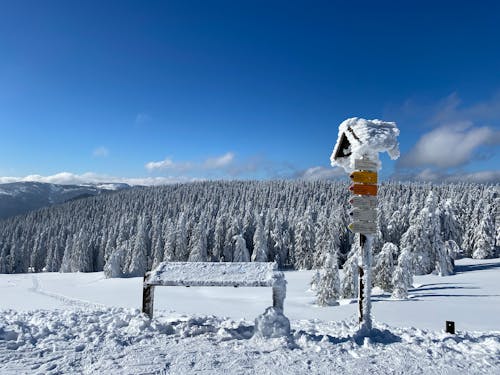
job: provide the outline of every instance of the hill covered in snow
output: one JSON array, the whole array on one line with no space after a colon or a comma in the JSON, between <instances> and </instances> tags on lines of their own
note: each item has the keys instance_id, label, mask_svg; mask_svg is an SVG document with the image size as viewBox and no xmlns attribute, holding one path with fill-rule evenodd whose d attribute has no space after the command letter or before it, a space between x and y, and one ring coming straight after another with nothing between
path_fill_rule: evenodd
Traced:
<instances>
[{"instance_id":1,"label":"hill covered in snow","mask_svg":"<svg viewBox=\"0 0 500 375\"><path fill-rule=\"evenodd\" d=\"M126 184L116 184L76 185L63 185L35 182L16 182L10 183L0 184L0 219L9 217L21 214L44 207L62 203L69 201L93 196L108 192L131 188Z\"/></svg>"}]
</instances>

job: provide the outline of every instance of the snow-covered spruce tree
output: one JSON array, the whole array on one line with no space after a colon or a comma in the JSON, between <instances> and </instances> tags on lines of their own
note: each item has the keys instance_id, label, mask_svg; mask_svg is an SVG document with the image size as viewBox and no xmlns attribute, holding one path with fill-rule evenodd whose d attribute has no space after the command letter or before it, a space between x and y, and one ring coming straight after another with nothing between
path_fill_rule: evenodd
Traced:
<instances>
[{"instance_id":1,"label":"snow-covered spruce tree","mask_svg":"<svg viewBox=\"0 0 500 375\"><path fill-rule=\"evenodd\" d=\"M310 290L314 292L318 291L317 290L320 279L320 270L318 269L316 270L315 270L311 278L310 283Z\"/></svg>"},{"instance_id":2,"label":"snow-covered spruce tree","mask_svg":"<svg viewBox=\"0 0 500 375\"><path fill-rule=\"evenodd\" d=\"M236 252L235 246L237 242L235 239L235 236L242 235L243 230L242 226L241 221L239 217L235 217L231 224L226 232L226 236L225 241L223 252L223 260L226 262L230 262L234 261L236 262L234 253ZM245 242L245 248L248 254L248 250L246 246L246 240ZM244 237L241 238L244 240Z\"/></svg>"},{"instance_id":3,"label":"snow-covered spruce tree","mask_svg":"<svg viewBox=\"0 0 500 375\"><path fill-rule=\"evenodd\" d=\"M436 248L436 263L435 270L438 275L442 276L446 276L450 275L454 273L454 260L451 248L448 246L452 243L456 245L454 241L450 240L451 241L447 241Z\"/></svg>"},{"instance_id":4,"label":"snow-covered spruce tree","mask_svg":"<svg viewBox=\"0 0 500 375\"><path fill-rule=\"evenodd\" d=\"M184 212L180 212L176 227L175 235L176 239L175 248L175 261L186 261L189 255L188 242L188 231L187 227L186 216Z\"/></svg>"},{"instance_id":5,"label":"snow-covered spruce tree","mask_svg":"<svg viewBox=\"0 0 500 375\"><path fill-rule=\"evenodd\" d=\"M299 269L311 269L313 264L314 242L314 228L311 209L309 207L304 214L299 220L297 224L295 239L295 266Z\"/></svg>"},{"instance_id":6,"label":"snow-covered spruce tree","mask_svg":"<svg viewBox=\"0 0 500 375\"><path fill-rule=\"evenodd\" d=\"M193 242L194 245L191 250L188 261L191 262L203 262L207 261L207 242L206 223L206 219L201 219L196 229Z\"/></svg>"},{"instance_id":7,"label":"snow-covered spruce tree","mask_svg":"<svg viewBox=\"0 0 500 375\"><path fill-rule=\"evenodd\" d=\"M412 261L412 255L410 252L409 248L404 248L398 258L398 263L394 270L394 274L392 280L393 289L392 293L392 297L396 299L404 299L408 298L408 289L411 288L413 282Z\"/></svg>"},{"instance_id":8,"label":"snow-covered spruce tree","mask_svg":"<svg viewBox=\"0 0 500 375\"><path fill-rule=\"evenodd\" d=\"M462 230L460 228L457 216L458 216L457 210L451 199L447 199L440 210L441 229L442 233L442 239L445 241L452 240L459 244L461 237Z\"/></svg>"},{"instance_id":9,"label":"snow-covered spruce tree","mask_svg":"<svg viewBox=\"0 0 500 375\"><path fill-rule=\"evenodd\" d=\"M343 273L344 273L341 284L341 294L343 298L356 298L358 293L359 273L359 269L358 269L361 257L361 247L359 243L359 236L358 234L354 236L354 241L352 245L351 250L347 259L343 266Z\"/></svg>"},{"instance_id":10,"label":"snow-covered spruce tree","mask_svg":"<svg viewBox=\"0 0 500 375\"><path fill-rule=\"evenodd\" d=\"M375 259L375 265L373 271L373 285L380 287L383 290L387 292L391 292L393 288L392 281L395 265L394 266L395 258L399 251L397 246L392 243L388 242L383 245L382 249Z\"/></svg>"},{"instance_id":11,"label":"snow-covered spruce tree","mask_svg":"<svg viewBox=\"0 0 500 375\"><path fill-rule=\"evenodd\" d=\"M437 209L436 197L431 190L426 199L425 207L416 215L408 230L406 231L401 240L401 249L407 249L412 252L412 269L415 274L421 275L430 273L435 270L437 255L439 248L443 246L443 242L441 236L440 222Z\"/></svg>"},{"instance_id":12,"label":"snow-covered spruce tree","mask_svg":"<svg viewBox=\"0 0 500 375\"><path fill-rule=\"evenodd\" d=\"M321 268L325 265L326 258L333 250L338 251L340 250L340 239L334 235L338 229L335 220L329 220L325 212L319 216L316 226L315 242L314 251L315 255L313 261L313 268Z\"/></svg>"},{"instance_id":13,"label":"snow-covered spruce tree","mask_svg":"<svg viewBox=\"0 0 500 375\"><path fill-rule=\"evenodd\" d=\"M488 205L484 211L483 215L476 230L474 234L474 240L472 257L475 259L484 259L491 258L495 256L495 230L492 216L491 209Z\"/></svg>"},{"instance_id":14,"label":"snow-covered spruce tree","mask_svg":"<svg viewBox=\"0 0 500 375\"><path fill-rule=\"evenodd\" d=\"M280 267L284 266L286 264L290 261L289 252L291 246L292 246L288 224L284 219L281 214L277 214L276 218L274 222L274 226L270 234L272 240L273 246L273 260L277 262Z\"/></svg>"},{"instance_id":15,"label":"snow-covered spruce tree","mask_svg":"<svg viewBox=\"0 0 500 375\"><path fill-rule=\"evenodd\" d=\"M149 244L148 243L147 229L147 225L145 217L141 216L138 221L137 226L137 232L135 238L133 247L132 252L128 254L128 276L132 277L143 276L147 269L147 257Z\"/></svg>"},{"instance_id":16,"label":"snow-covered spruce tree","mask_svg":"<svg viewBox=\"0 0 500 375\"><path fill-rule=\"evenodd\" d=\"M454 265L454 260L459 259L462 257L462 251L459 247L456 242L452 240L447 240L449 241L445 241L445 247L448 254L452 261L453 267Z\"/></svg>"},{"instance_id":17,"label":"snow-covered spruce tree","mask_svg":"<svg viewBox=\"0 0 500 375\"><path fill-rule=\"evenodd\" d=\"M336 251L333 251L333 254L327 253L324 266L320 273L320 278L316 289L317 297L317 304L321 306L331 306L338 305L337 301L340 296L340 284L338 263Z\"/></svg>"},{"instance_id":18,"label":"snow-covered spruce tree","mask_svg":"<svg viewBox=\"0 0 500 375\"><path fill-rule=\"evenodd\" d=\"M214 236L214 245L212 254L213 256L213 261L217 262L221 260L223 253L224 247L225 231L226 231L225 227L226 217L223 213L217 216L215 227Z\"/></svg>"},{"instance_id":19,"label":"snow-covered spruce tree","mask_svg":"<svg viewBox=\"0 0 500 375\"><path fill-rule=\"evenodd\" d=\"M262 221L263 220L262 215L256 214L255 220L256 222L256 227L255 232L253 237L254 249L251 258L252 262L267 262L268 258L268 245L264 230L264 225Z\"/></svg>"},{"instance_id":20,"label":"snow-covered spruce tree","mask_svg":"<svg viewBox=\"0 0 500 375\"><path fill-rule=\"evenodd\" d=\"M176 241L175 228L172 220L168 220L168 221L164 230L164 238L163 261L169 262L174 261L175 257L175 249Z\"/></svg>"},{"instance_id":21,"label":"snow-covered spruce tree","mask_svg":"<svg viewBox=\"0 0 500 375\"><path fill-rule=\"evenodd\" d=\"M110 255L104 267L104 274L106 278L118 278L123 276L123 271L122 266L124 255L124 251L120 249L115 249Z\"/></svg>"},{"instance_id":22,"label":"snow-covered spruce tree","mask_svg":"<svg viewBox=\"0 0 500 375\"><path fill-rule=\"evenodd\" d=\"M249 262L250 260L248 249L247 249L245 240L242 234L238 234L233 237L234 245L233 263L234 262Z\"/></svg>"},{"instance_id":23,"label":"snow-covered spruce tree","mask_svg":"<svg viewBox=\"0 0 500 375\"><path fill-rule=\"evenodd\" d=\"M402 235L406 232L407 228L405 221L405 219L399 210L395 210L392 214L387 224L387 238L388 242L398 245L400 243Z\"/></svg>"}]
</instances>

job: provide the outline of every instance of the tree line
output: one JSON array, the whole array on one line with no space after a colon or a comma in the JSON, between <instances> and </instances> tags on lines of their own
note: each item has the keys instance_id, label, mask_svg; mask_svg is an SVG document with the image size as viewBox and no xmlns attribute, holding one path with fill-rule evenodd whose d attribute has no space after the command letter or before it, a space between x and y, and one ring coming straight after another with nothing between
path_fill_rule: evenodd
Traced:
<instances>
[{"instance_id":1,"label":"tree line","mask_svg":"<svg viewBox=\"0 0 500 375\"><path fill-rule=\"evenodd\" d=\"M72 272L104 271L110 277L140 276L162 261L276 261L282 267L298 269L318 269L333 262L347 273L357 264L359 252L353 234L346 228L350 221L348 183L323 181L211 181L153 187L137 188L108 195L98 196L54 206L0 221L0 273L15 273L51 271ZM499 256L499 219L496 215L499 199L499 185L463 184L442 184L387 182L379 187L378 232L374 241L375 273L374 282L386 282L393 275L390 264L396 268L399 260L411 265L412 274L445 273L455 256L482 258ZM355 290L354 281L348 279L342 288L348 296L350 289Z\"/></svg>"}]
</instances>

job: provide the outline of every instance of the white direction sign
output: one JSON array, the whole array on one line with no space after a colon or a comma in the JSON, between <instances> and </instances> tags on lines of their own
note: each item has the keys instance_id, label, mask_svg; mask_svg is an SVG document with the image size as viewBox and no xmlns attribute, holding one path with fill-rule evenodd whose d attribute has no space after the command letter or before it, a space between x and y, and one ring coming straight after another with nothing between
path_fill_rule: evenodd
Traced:
<instances>
[{"instance_id":1,"label":"white direction sign","mask_svg":"<svg viewBox=\"0 0 500 375\"><path fill-rule=\"evenodd\" d=\"M355 164L354 169L356 170L375 171L376 173L378 167L377 163L374 162L366 159L355 159L354 164Z\"/></svg>"},{"instance_id":2,"label":"white direction sign","mask_svg":"<svg viewBox=\"0 0 500 375\"><path fill-rule=\"evenodd\" d=\"M361 221L357 221L352 223L347 227L354 233L370 234L375 234L377 231L377 224L374 222Z\"/></svg>"},{"instance_id":3,"label":"white direction sign","mask_svg":"<svg viewBox=\"0 0 500 375\"><path fill-rule=\"evenodd\" d=\"M350 200L350 202L353 207L354 208L358 208L364 210L377 208L377 197L375 196L353 196Z\"/></svg>"},{"instance_id":4,"label":"white direction sign","mask_svg":"<svg viewBox=\"0 0 500 375\"><path fill-rule=\"evenodd\" d=\"M353 220L358 221L365 221L376 222L377 218L377 211L374 209L362 210L356 208L352 210L350 214Z\"/></svg>"}]
</instances>

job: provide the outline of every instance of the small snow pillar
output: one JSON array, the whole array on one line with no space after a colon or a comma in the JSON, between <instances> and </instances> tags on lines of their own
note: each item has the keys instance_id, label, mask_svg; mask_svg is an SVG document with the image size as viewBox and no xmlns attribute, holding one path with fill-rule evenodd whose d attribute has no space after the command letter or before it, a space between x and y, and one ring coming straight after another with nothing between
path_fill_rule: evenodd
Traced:
<instances>
[{"instance_id":1,"label":"small snow pillar","mask_svg":"<svg viewBox=\"0 0 500 375\"><path fill-rule=\"evenodd\" d=\"M154 294L154 286L149 284L148 283L148 279L149 273L144 274L143 285L143 293L142 312L144 313L151 319L153 318L153 314Z\"/></svg>"},{"instance_id":2,"label":"small snow pillar","mask_svg":"<svg viewBox=\"0 0 500 375\"><path fill-rule=\"evenodd\" d=\"M282 277L277 277L274 282L272 288L273 307L280 310L282 313L284 309L284 300L286 296L286 282L284 278Z\"/></svg>"}]
</instances>

